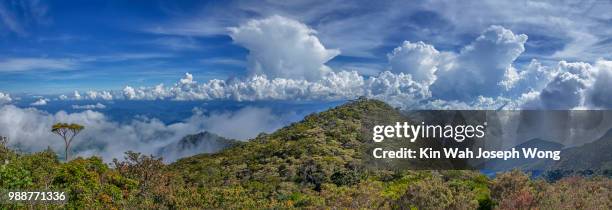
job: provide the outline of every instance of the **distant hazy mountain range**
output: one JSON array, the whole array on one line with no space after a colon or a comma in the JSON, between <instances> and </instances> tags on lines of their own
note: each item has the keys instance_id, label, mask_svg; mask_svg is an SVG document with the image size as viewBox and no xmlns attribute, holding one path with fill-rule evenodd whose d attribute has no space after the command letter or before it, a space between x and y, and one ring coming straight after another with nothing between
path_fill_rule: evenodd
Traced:
<instances>
[{"instance_id":1,"label":"distant hazy mountain range","mask_svg":"<svg viewBox=\"0 0 612 210\"><path fill-rule=\"evenodd\" d=\"M563 149L564 145L554 142L538 139L532 139L513 148L519 149L524 148L537 148L540 150L561 150L561 159L557 161L546 159L527 159L523 158L517 159L488 161L480 167L487 170L498 171L503 171L516 168L527 171L550 171L554 170L575 171L588 170L597 171L608 170L612 169L612 141L612 129L593 142L587 143L580 146Z\"/></svg>"},{"instance_id":2,"label":"distant hazy mountain range","mask_svg":"<svg viewBox=\"0 0 612 210\"><path fill-rule=\"evenodd\" d=\"M175 160L179 158L191 156L198 154L207 153L215 153L227 148L237 145L241 143L240 141L226 138L217 135L206 131L197 134L189 135L184 137L178 141L161 148L158 153L159 154L163 155L165 159L170 160Z\"/></svg>"},{"instance_id":3,"label":"distant hazy mountain range","mask_svg":"<svg viewBox=\"0 0 612 210\"><path fill-rule=\"evenodd\" d=\"M612 169L612 128L598 139L590 143L587 143L583 145L566 149L561 152L562 156L561 160L554 163L548 169L584 170L588 169L593 170L608 170Z\"/></svg>"},{"instance_id":4,"label":"distant hazy mountain range","mask_svg":"<svg viewBox=\"0 0 612 210\"><path fill-rule=\"evenodd\" d=\"M479 167L487 170L498 171L503 171L516 168L524 170L543 170L547 167L554 162L554 160L546 159L538 159L519 158L515 159L509 159L507 160L497 159L487 162L483 165ZM513 148L517 149L520 153L523 148L536 148L539 150L561 150L565 146L559 143L548 141L536 138L520 144ZM561 152L563 158L563 152Z\"/></svg>"}]
</instances>

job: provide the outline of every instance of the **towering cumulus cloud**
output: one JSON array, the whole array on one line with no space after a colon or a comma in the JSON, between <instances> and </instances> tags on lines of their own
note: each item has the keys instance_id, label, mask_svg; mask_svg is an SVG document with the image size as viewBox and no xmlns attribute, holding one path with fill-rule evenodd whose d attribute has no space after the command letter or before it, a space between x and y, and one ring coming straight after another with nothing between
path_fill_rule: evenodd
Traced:
<instances>
[{"instance_id":1,"label":"towering cumulus cloud","mask_svg":"<svg viewBox=\"0 0 612 210\"><path fill-rule=\"evenodd\" d=\"M546 86L541 92L540 97L543 107L547 109L571 109L571 108L584 105L586 94L588 94L585 89L592 83L593 77L593 71L592 66L586 63L568 63L564 61L559 63L558 72L559 72Z\"/></svg>"},{"instance_id":2,"label":"towering cumulus cloud","mask_svg":"<svg viewBox=\"0 0 612 210\"><path fill-rule=\"evenodd\" d=\"M494 25L487 28L471 42L457 51L439 51L432 45L419 41L415 42L405 41L387 54L388 66L369 76L360 75L357 71L332 69L325 64L339 54L338 50L326 48L313 29L298 21L279 16L272 16L267 18L250 20L236 27L229 28L229 34L236 44L248 49L249 75L236 79L227 80L217 79L199 82L189 72L175 84L167 86L162 84L151 87L138 87L127 86L121 91L90 91L83 95L76 92L73 97L63 96L59 99L126 100L232 100L240 101L273 100L344 100L364 96L381 100L408 109L546 109L607 108L612 107L612 100L607 93L611 75L610 61L600 60L595 64L559 61L557 65L547 66L535 59L519 68L513 64L524 51L528 37L524 34L517 34L501 26Z\"/></svg>"},{"instance_id":3,"label":"towering cumulus cloud","mask_svg":"<svg viewBox=\"0 0 612 210\"><path fill-rule=\"evenodd\" d=\"M304 79L310 81L321 79L330 69L324 64L340 53L337 49L326 49L315 35L315 31L307 26L299 22L279 16L272 16L268 18L259 20L252 20L238 27L229 28L232 39L238 44L243 46L249 50L248 61L249 65L249 69L252 74L261 74L273 78Z\"/></svg>"},{"instance_id":4,"label":"towering cumulus cloud","mask_svg":"<svg viewBox=\"0 0 612 210\"><path fill-rule=\"evenodd\" d=\"M593 106L600 108L608 108L612 107L612 61L598 61L595 66L598 69L596 79L593 86L590 91L591 91L590 96L590 100Z\"/></svg>"},{"instance_id":5,"label":"towering cumulus cloud","mask_svg":"<svg viewBox=\"0 0 612 210\"><path fill-rule=\"evenodd\" d=\"M534 100L535 103L539 103L540 107L546 109L564 109L583 108L608 109L612 107L612 99L609 93L610 89L609 85L612 80L612 65L610 61L601 60L592 65L587 63L579 62L570 63L565 61L560 61L555 71L555 75L546 85L540 93L539 97Z\"/></svg>"},{"instance_id":6,"label":"towering cumulus cloud","mask_svg":"<svg viewBox=\"0 0 612 210\"><path fill-rule=\"evenodd\" d=\"M523 34L517 35L511 31L500 26L491 26L480 35L477 39L467 46L462 49L453 61L453 65L448 69L441 69L437 74L438 78L431 88L433 96L443 99L458 100L471 100L478 96L494 97L499 95L502 89L500 87L506 75L514 73L506 73L509 71L517 71L513 68L512 64L521 53L525 50L524 45L527 40L527 36Z\"/></svg>"},{"instance_id":7,"label":"towering cumulus cloud","mask_svg":"<svg viewBox=\"0 0 612 210\"><path fill-rule=\"evenodd\" d=\"M398 73L406 73L411 75L413 80L426 85L430 85L436 78L435 74L438 68L438 66L442 58L437 50L431 45L426 44L422 42L412 43L406 40L402 45L396 48L390 53L387 55L391 69L391 72Z\"/></svg>"}]
</instances>

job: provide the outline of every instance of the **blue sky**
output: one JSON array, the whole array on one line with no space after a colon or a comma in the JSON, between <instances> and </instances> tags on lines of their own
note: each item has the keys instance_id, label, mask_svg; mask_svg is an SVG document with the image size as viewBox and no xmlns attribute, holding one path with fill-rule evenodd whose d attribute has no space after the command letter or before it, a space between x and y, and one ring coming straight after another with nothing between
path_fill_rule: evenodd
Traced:
<instances>
[{"instance_id":1,"label":"blue sky","mask_svg":"<svg viewBox=\"0 0 612 210\"><path fill-rule=\"evenodd\" d=\"M271 132L310 113L324 110L360 96L381 100L403 109L484 109L539 110L612 109L612 12L612 2L599 0L569 1L343 1L335 0L311 1L76 1L0 0L0 135L12 138L11 145L29 151L37 151L51 146L59 152L61 148L48 129L55 122L79 123L86 126L77 154L82 156L99 155L107 159L121 156L127 149L151 154L189 134L208 131L232 138L247 140L262 132Z\"/></svg>"},{"instance_id":2,"label":"blue sky","mask_svg":"<svg viewBox=\"0 0 612 210\"><path fill-rule=\"evenodd\" d=\"M186 72L193 72L204 78L219 77L227 77L231 75L243 74L244 69L238 58L245 58L245 50L232 44L231 39L221 34L202 37L166 35L159 35L145 31L150 27L173 18L178 18L178 14L198 14L190 8L205 7L206 3L194 3L190 5L175 5L170 2L138 1L57 1L26 5L12 1L2 1L2 10L12 18L4 17L0 29L0 53L3 60L20 59L40 59L30 61L29 68L27 63L17 69L4 68L1 72L2 90L13 92L50 93L69 92L73 90L102 89L110 89L129 84L148 85L173 81ZM31 64L35 62L42 63L38 65Z\"/></svg>"},{"instance_id":3,"label":"blue sky","mask_svg":"<svg viewBox=\"0 0 612 210\"><path fill-rule=\"evenodd\" d=\"M575 61L593 61L599 57L610 59L611 40L609 11L610 1L580 1L575 4L559 5L550 10L542 9L545 14L529 13L537 10L537 3L494 3L443 4L436 2L392 2L378 3L370 2L314 1L285 3L272 1L266 3L242 1L20 1L2 0L1 4L0 39L0 80L2 91L17 93L23 92L40 94L63 93L79 90L119 89L126 85L149 86L161 83L171 84L188 71L202 81L215 78L224 79L247 74L245 63L246 49L234 43L225 30L253 18L263 18L277 14L300 21L318 31L318 38L329 48L339 49L343 52L328 62L331 67L353 69L370 74L384 70L387 53L404 41L421 41L435 46L437 50L458 51L491 24L501 25L517 33L527 34L529 38L525 45L526 50L517 60L516 65L521 66L535 58L545 61L563 59ZM567 53L556 55L574 44L580 46L588 41L586 49L569 49ZM9 67L8 63L19 59L31 59ZM573 40L582 35L596 40ZM604 52L593 56L594 52Z\"/></svg>"},{"instance_id":4,"label":"blue sky","mask_svg":"<svg viewBox=\"0 0 612 210\"><path fill-rule=\"evenodd\" d=\"M339 1L38 1L1 0L0 8L0 90L4 95L23 96L38 99L42 94L49 101L56 99L99 99L102 94L105 100L127 99L146 100L323 100L349 99L362 95L383 100L400 106L445 108L500 107L513 102L513 107L548 108L607 107L608 99L599 92L590 92L596 83L605 86L605 80L596 81L602 71L606 77L609 60L612 56L612 4L608 1L468 1L464 2L420 1L351 2ZM560 81L563 72L569 72L577 79L573 82L555 83L555 78ZM560 105L549 101L559 100L568 102ZM582 75L575 72L591 72Z\"/></svg>"}]
</instances>

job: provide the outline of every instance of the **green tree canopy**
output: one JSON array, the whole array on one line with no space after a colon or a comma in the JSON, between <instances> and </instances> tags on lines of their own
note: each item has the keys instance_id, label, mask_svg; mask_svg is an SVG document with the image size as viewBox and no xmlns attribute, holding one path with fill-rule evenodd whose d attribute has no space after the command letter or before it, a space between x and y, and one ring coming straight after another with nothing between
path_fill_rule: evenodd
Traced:
<instances>
[{"instance_id":1,"label":"green tree canopy","mask_svg":"<svg viewBox=\"0 0 612 210\"><path fill-rule=\"evenodd\" d=\"M65 143L65 160L68 161L69 159L69 150L71 143L76 135L78 135L84 128L84 126L78 124L72 123L73 124L63 123L57 123L52 126L52 132L62 137Z\"/></svg>"}]
</instances>

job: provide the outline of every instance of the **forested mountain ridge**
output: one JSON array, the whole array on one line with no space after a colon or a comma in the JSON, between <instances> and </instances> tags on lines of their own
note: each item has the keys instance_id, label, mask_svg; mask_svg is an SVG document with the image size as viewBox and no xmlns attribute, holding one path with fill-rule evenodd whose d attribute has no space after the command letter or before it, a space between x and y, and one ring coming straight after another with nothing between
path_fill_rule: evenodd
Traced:
<instances>
[{"instance_id":1,"label":"forested mountain ridge","mask_svg":"<svg viewBox=\"0 0 612 210\"><path fill-rule=\"evenodd\" d=\"M361 164L364 137L363 124L387 119L398 120L401 116L397 110L379 101L354 101L345 105L334 108L324 112L308 115L304 120L280 129L271 134L262 134L248 143L213 154L202 154L180 160L170 165L170 168L183 171L188 179L199 180L208 185L212 183L218 183L219 180L207 180L211 177L217 177L211 169L214 168L218 169L223 168L223 173L228 174L227 179L250 179L254 176L272 176L281 178L281 181L298 181L307 184L312 184L314 188L320 188L320 184L330 178L332 174L342 174L361 170ZM240 177L235 177L230 174L241 174ZM318 175L310 173L322 172Z\"/></svg>"},{"instance_id":2,"label":"forested mountain ridge","mask_svg":"<svg viewBox=\"0 0 612 210\"><path fill-rule=\"evenodd\" d=\"M372 125L404 120L399 111L384 103L376 100L359 99L323 112L312 114L297 122L269 134L262 134L247 143L241 143L214 154L202 154L182 159L169 165L164 164L159 158L128 152L124 160L114 160L110 167L97 157L75 159L62 164L52 150L31 154L16 153L2 145L0 149L0 183L0 189L45 189L66 191L69 198L68 203L52 205L46 208L131 209L147 209L151 208L170 209L200 208L209 209L268 209L272 208L289 209L295 208L318 209L332 208L365 209L405 209L409 208L430 209L527 209L531 208L546 209L609 209L612 205L610 200L612 184L609 178L598 177L590 178L572 177L549 183L542 180L533 180L519 170L501 174L492 179L476 171L438 170L395 170L373 169L365 167L363 154L370 131L366 129ZM39 205L12 204L1 207L6 209L43 208Z\"/></svg>"}]
</instances>

